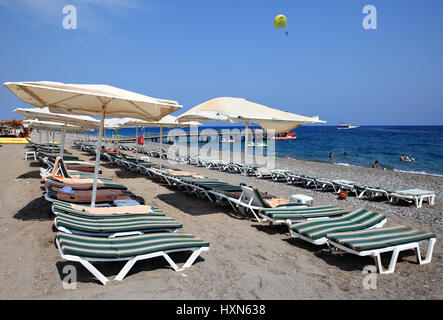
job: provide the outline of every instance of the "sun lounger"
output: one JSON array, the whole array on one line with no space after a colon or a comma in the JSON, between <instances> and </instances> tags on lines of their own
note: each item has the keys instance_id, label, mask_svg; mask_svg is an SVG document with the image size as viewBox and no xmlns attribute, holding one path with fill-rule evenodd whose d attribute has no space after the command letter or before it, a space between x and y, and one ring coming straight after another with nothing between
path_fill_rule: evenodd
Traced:
<instances>
[{"instance_id":1,"label":"sun lounger","mask_svg":"<svg viewBox=\"0 0 443 320\"><path fill-rule=\"evenodd\" d=\"M337 192L338 191L333 181L325 178L315 178L315 185L317 190L326 191L328 191L332 189L333 192Z\"/></svg>"},{"instance_id":2,"label":"sun lounger","mask_svg":"<svg viewBox=\"0 0 443 320\"><path fill-rule=\"evenodd\" d=\"M357 190L359 194L358 193L358 198L363 198L364 195L367 195L370 200L374 200L376 197L380 196L384 197L388 200L390 199L389 195L390 193L395 191L394 189L384 188L379 187L363 186L356 185L355 187Z\"/></svg>"},{"instance_id":3,"label":"sun lounger","mask_svg":"<svg viewBox=\"0 0 443 320\"><path fill-rule=\"evenodd\" d=\"M94 173L88 172L82 172L78 171L68 170L66 164L64 160L58 157L57 157L54 162L50 161L46 162L50 169L46 170L41 170L41 174L42 178L46 178L49 176L55 176L59 175L65 178L83 178L90 179L94 177ZM112 181L112 179L102 175L98 175L99 179L105 181Z\"/></svg>"},{"instance_id":4,"label":"sun lounger","mask_svg":"<svg viewBox=\"0 0 443 320\"><path fill-rule=\"evenodd\" d=\"M399 253L406 250L415 250L418 264L425 264L431 262L433 249L436 241L436 234L415 230L411 228L403 226L395 226L397 227L382 228L378 229L335 233L330 233L326 235L329 245L335 247L338 252L345 252L354 254L360 256L371 256L375 259L378 272L382 274L388 274L394 272ZM381 253L392 252L390 263L388 269L384 270L381 259ZM425 259L422 259L419 244L424 242L428 242L428 247Z\"/></svg>"},{"instance_id":5,"label":"sun lounger","mask_svg":"<svg viewBox=\"0 0 443 320\"><path fill-rule=\"evenodd\" d=\"M332 181L336 186L338 188L338 192L342 190L351 194L356 194L354 195L358 196L358 192L355 186L355 185L359 185L357 183L352 181L346 180L332 180Z\"/></svg>"},{"instance_id":6,"label":"sun lounger","mask_svg":"<svg viewBox=\"0 0 443 320\"><path fill-rule=\"evenodd\" d=\"M351 212L350 210L339 208L335 206L330 205L324 206L317 206L309 207L301 205L301 206L286 207L268 208L264 208L258 211L258 215L265 221L276 224L286 224L290 225L294 223L305 221L323 219L332 218L342 216Z\"/></svg>"},{"instance_id":7,"label":"sun lounger","mask_svg":"<svg viewBox=\"0 0 443 320\"><path fill-rule=\"evenodd\" d=\"M258 168L255 170L255 174L257 178L261 179L265 179L272 178L273 174L272 175L272 170L267 168Z\"/></svg>"},{"instance_id":8,"label":"sun lounger","mask_svg":"<svg viewBox=\"0 0 443 320\"><path fill-rule=\"evenodd\" d=\"M50 186L61 188L68 186L75 190L92 190L93 186L93 179L80 179L66 178L52 177L48 177L45 181L45 188L48 188ZM123 190L127 190L127 188L120 184L105 181L105 182L98 179L97 189L108 189Z\"/></svg>"},{"instance_id":9,"label":"sun lounger","mask_svg":"<svg viewBox=\"0 0 443 320\"><path fill-rule=\"evenodd\" d=\"M293 172L289 170L279 169L273 169L275 170L271 170L272 180L278 182L283 182L281 181L288 182L288 174L292 173Z\"/></svg>"},{"instance_id":10,"label":"sun lounger","mask_svg":"<svg viewBox=\"0 0 443 320\"><path fill-rule=\"evenodd\" d=\"M359 209L355 211L338 217L304 222L294 224L289 227L292 236L307 241L316 245L319 245L327 243L326 234L349 231L354 231L366 229L379 228L385 224L387 220L385 215L375 212L363 209Z\"/></svg>"},{"instance_id":11,"label":"sun lounger","mask_svg":"<svg viewBox=\"0 0 443 320\"><path fill-rule=\"evenodd\" d=\"M163 212L153 206L149 206L143 205L116 207L111 204L107 206L91 208L87 206L74 204L67 202L55 200L52 205L52 212L56 215L61 214L65 214L77 217L92 219L101 219L124 218L131 216L166 216Z\"/></svg>"},{"instance_id":12,"label":"sun lounger","mask_svg":"<svg viewBox=\"0 0 443 320\"><path fill-rule=\"evenodd\" d=\"M148 233L149 232L175 232L182 228L182 224L178 223L175 219L163 216L136 215L119 218L101 219L93 219L77 217L67 214L59 213L55 219L54 222L55 227L60 231L72 234L76 234L106 237L113 237Z\"/></svg>"},{"instance_id":13,"label":"sun lounger","mask_svg":"<svg viewBox=\"0 0 443 320\"><path fill-rule=\"evenodd\" d=\"M159 233L131 236L119 237L110 239L61 233L57 233L56 241L61 257L66 260L79 262L96 277L101 283L106 284L109 280L99 271L93 266L91 262L101 262L128 261L116 277L115 280L121 281L126 275L137 261L163 256L170 265L176 271L181 271L191 266L201 252L209 250L209 243L205 241L201 240L190 234L180 233ZM182 267L178 267L176 263L170 258L169 253L179 251L192 251L193 253Z\"/></svg>"},{"instance_id":14,"label":"sun lounger","mask_svg":"<svg viewBox=\"0 0 443 320\"><path fill-rule=\"evenodd\" d=\"M400 190L394 191L389 193L390 201L393 202L398 202L399 200L403 200L408 202L415 203L416 207L418 208L422 207L423 201L427 201L430 205L434 205L435 201L435 192L431 191L424 190L418 189L410 189L408 190Z\"/></svg>"},{"instance_id":15,"label":"sun lounger","mask_svg":"<svg viewBox=\"0 0 443 320\"><path fill-rule=\"evenodd\" d=\"M92 190L72 190L72 192L63 192L60 188L49 186L46 190L45 199L50 202L57 200L73 203L91 203L92 197ZM128 191L123 190L107 189L98 189L96 195L96 203L107 203L112 202L116 200L136 200L141 204L145 203L143 199L134 195L134 194Z\"/></svg>"},{"instance_id":16,"label":"sun lounger","mask_svg":"<svg viewBox=\"0 0 443 320\"><path fill-rule=\"evenodd\" d=\"M258 221L262 221L261 220L258 215L259 211L264 208L269 208L280 207L278 208L287 207L299 206L302 204L296 203L291 203L285 199L269 196L265 200L262 195L258 190L258 189L242 185L241 187L242 193L239 199L230 198L230 201L235 204L238 209L243 213L250 211Z\"/></svg>"}]
</instances>

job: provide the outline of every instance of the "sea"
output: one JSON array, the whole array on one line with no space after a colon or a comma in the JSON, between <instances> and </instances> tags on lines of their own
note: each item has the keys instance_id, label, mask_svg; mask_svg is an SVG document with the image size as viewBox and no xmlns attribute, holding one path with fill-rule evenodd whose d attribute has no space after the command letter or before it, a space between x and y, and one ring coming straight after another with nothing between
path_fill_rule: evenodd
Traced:
<instances>
[{"instance_id":1,"label":"sea","mask_svg":"<svg viewBox=\"0 0 443 320\"><path fill-rule=\"evenodd\" d=\"M340 130L335 126L311 126L305 125L290 132L296 132L297 140L275 141L275 157L280 158L287 157L302 160L325 162L331 162L339 165L369 167L376 159L382 169L443 176L443 126L361 126L354 129ZM221 132L226 129L244 131L244 126L215 127L207 126L201 126L199 130L211 129ZM151 136L160 134L160 128L146 128L146 133L139 127L139 135ZM119 135L123 137L135 137L135 128L124 128L119 130ZM403 162L399 159L402 154L415 159L415 162ZM260 147L248 148L248 152L261 152ZM107 130L105 135L110 136L115 135L115 130ZM163 129L163 135L167 135L169 129ZM207 141L199 142L200 147L204 145ZM252 130L260 127L249 126ZM329 158L330 151L334 157ZM244 142L242 142L242 150L244 150ZM166 137L163 142L168 142ZM221 149L223 143L219 143Z\"/></svg>"}]
</instances>

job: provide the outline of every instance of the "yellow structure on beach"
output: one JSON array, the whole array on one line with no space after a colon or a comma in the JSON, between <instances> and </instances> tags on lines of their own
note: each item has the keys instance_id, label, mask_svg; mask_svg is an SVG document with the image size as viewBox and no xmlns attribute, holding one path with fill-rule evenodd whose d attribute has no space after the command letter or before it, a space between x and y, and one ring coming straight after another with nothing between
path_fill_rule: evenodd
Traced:
<instances>
[{"instance_id":1,"label":"yellow structure on beach","mask_svg":"<svg viewBox=\"0 0 443 320\"><path fill-rule=\"evenodd\" d=\"M6 137L2 137L4 138L0 138L0 143L3 144L27 144L28 142L26 138L7 137Z\"/></svg>"}]
</instances>

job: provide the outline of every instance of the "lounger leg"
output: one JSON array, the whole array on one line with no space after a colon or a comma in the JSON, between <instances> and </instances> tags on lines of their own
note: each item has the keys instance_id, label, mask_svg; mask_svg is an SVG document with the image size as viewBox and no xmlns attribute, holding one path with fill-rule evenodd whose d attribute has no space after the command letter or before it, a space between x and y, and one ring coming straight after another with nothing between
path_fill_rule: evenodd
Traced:
<instances>
[{"instance_id":1,"label":"lounger leg","mask_svg":"<svg viewBox=\"0 0 443 320\"><path fill-rule=\"evenodd\" d=\"M420 208L422 205L423 198L421 197L415 197L415 203L417 208Z\"/></svg>"},{"instance_id":2,"label":"lounger leg","mask_svg":"<svg viewBox=\"0 0 443 320\"><path fill-rule=\"evenodd\" d=\"M203 250L203 248L198 248L200 249L195 250L185 263L181 269L189 268L194 262Z\"/></svg>"},{"instance_id":3,"label":"lounger leg","mask_svg":"<svg viewBox=\"0 0 443 320\"><path fill-rule=\"evenodd\" d=\"M109 281L103 274L88 261L83 259L77 260L89 271L104 285Z\"/></svg>"},{"instance_id":4,"label":"lounger leg","mask_svg":"<svg viewBox=\"0 0 443 320\"><path fill-rule=\"evenodd\" d=\"M417 262L420 264L426 264L431 262L432 258L433 249L436 242L436 238L430 238L429 241L427 252L425 259L422 259L419 246L417 243L416 255L417 253Z\"/></svg>"},{"instance_id":5,"label":"lounger leg","mask_svg":"<svg viewBox=\"0 0 443 320\"><path fill-rule=\"evenodd\" d=\"M430 199L430 205L434 205L435 201L435 195L432 195Z\"/></svg>"},{"instance_id":6,"label":"lounger leg","mask_svg":"<svg viewBox=\"0 0 443 320\"><path fill-rule=\"evenodd\" d=\"M167 261L173 269L177 272L183 270L181 269L177 266L177 265L169 256L169 255L164 252L162 252L162 255Z\"/></svg>"},{"instance_id":7,"label":"lounger leg","mask_svg":"<svg viewBox=\"0 0 443 320\"><path fill-rule=\"evenodd\" d=\"M394 272L399 252L399 251L396 247L393 251L388 269L385 271L382 264L381 257L380 253L378 252L373 254L373 256L376 262L377 269L380 274L390 274Z\"/></svg>"},{"instance_id":8,"label":"lounger leg","mask_svg":"<svg viewBox=\"0 0 443 320\"><path fill-rule=\"evenodd\" d=\"M251 211L254 216L258 222L261 222L261 220L258 216L254 210L255 209L250 208Z\"/></svg>"},{"instance_id":9,"label":"lounger leg","mask_svg":"<svg viewBox=\"0 0 443 320\"><path fill-rule=\"evenodd\" d=\"M138 260L138 258L136 257L134 257L129 260L128 261L115 278L115 280L119 281L123 280L123 279L131 269L133 266Z\"/></svg>"}]
</instances>

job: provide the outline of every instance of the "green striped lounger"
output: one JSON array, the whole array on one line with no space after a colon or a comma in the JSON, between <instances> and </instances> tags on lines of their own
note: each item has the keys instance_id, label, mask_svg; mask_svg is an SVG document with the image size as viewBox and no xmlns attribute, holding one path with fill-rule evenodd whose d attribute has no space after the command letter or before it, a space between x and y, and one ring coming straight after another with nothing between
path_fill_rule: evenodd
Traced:
<instances>
[{"instance_id":1,"label":"green striped lounger","mask_svg":"<svg viewBox=\"0 0 443 320\"><path fill-rule=\"evenodd\" d=\"M129 216L143 216L145 215L123 214L111 214L107 215L99 214L101 215L90 214L83 211L77 210L73 208L71 203L66 202L57 200L54 200L52 207L52 211L55 215L64 214L71 215L69 216L91 219L95 219L99 220L102 219L106 219L125 218ZM146 212L146 216L166 216L159 208L151 207L153 213Z\"/></svg>"},{"instance_id":2,"label":"green striped lounger","mask_svg":"<svg viewBox=\"0 0 443 320\"><path fill-rule=\"evenodd\" d=\"M327 219L333 217L341 216L347 214L351 212L350 210L342 209L331 205L326 206L300 207L273 208L269 209L261 209L258 214L264 219L272 223L285 223L289 225L298 222L317 219Z\"/></svg>"},{"instance_id":3,"label":"green striped lounger","mask_svg":"<svg viewBox=\"0 0 443 320\"><path fill-rule=\"evenodd\" d=\"M370 256L374 257L378 271L382 274L394 273L398 256L401 251L412 249L416 251L417 259L419 264L431 263L433 248L436 241L436 234L415 230L409 227L401 226L396 227L382 228L378 229L357 231L336 233L328 233L326 236L330 245L336 248L338 252L346 252L361 256ZM384 271L380 255L385 252L393 252L388 269ZM425 260L421 257L419 244L427 241L429 242Z\"/></svg>"},{"instance_id":4,"label":"green striped lounger","mask_svg":"<svg viewBox=\"0 0 443 320\"><path fill-rule=\"evenodd\" d=\"M299 223L290 226L290 232L292 236L309 242L318 245L327 243L326 234L331 233L360 230L364 229L379 228L385 224L387 220L385 215L375 212L363 209L359 209L355 211L336 218L316 220Z\"/></svg>"},{"instance_id":5,"label":"green striped lounger","mask_svg":"<svg viewBox=\"0 0 443 320\"><path fill-rule=\"evenodd\" d=\"M122 218L100 219L101 220L96 219L82 218L60 213L54 220L54 224L58 230L67 233L106 237L113 238L113 237L147 233L148 232L157 232L162 231L171 232L175 232L182 228L182 224L178 223L175 219L163 216L148 216L146 215L130 216Z\"/></svg>"},{"instance_id":6,"label":"green striped lounger","mask_svg":"<svg viewBox=\"0 0 443 320\"><path fill-rule=\"evenodd\" d=\"M102 262L123 261L127 260L127 262L116 277L115 280L121 281L126 275L137 261L163 256L175 271L181 271L191 266L200 253L209 250L209 243L197 238L191 234L179 233L157 233L141 235L119 237L111 239L69 234L59 232L56 237L56 243L62 258L66 260L79 262L96 277L101 283L106 284L109 280L90 263L92 262ZM179 251L192 251L192 254L182 267L178 267L168 254Z\"/></svg>"}]
</instances>

